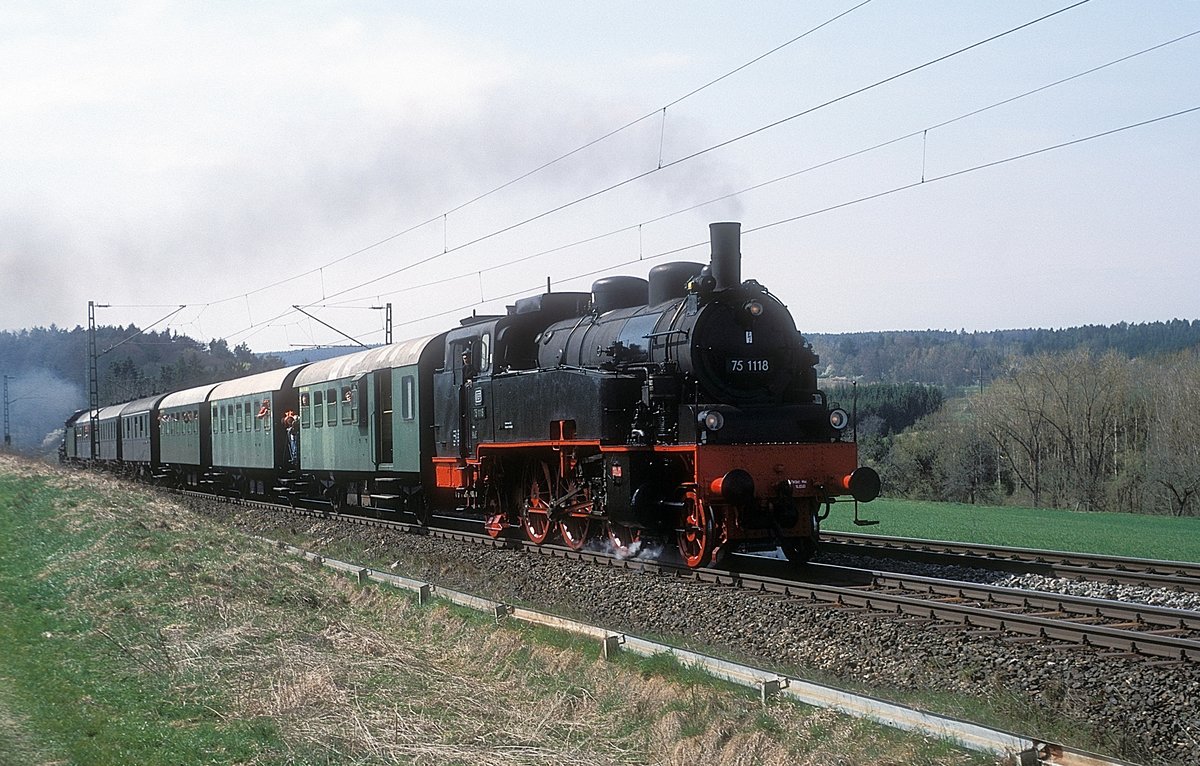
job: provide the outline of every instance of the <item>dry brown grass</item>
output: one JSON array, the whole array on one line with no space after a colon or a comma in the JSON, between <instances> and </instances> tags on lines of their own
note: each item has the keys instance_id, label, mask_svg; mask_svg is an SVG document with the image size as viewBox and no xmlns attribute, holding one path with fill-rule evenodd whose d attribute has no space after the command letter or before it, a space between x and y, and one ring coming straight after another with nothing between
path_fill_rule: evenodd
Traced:
<instances>
[{"instance_id":1,"label":"dry brown grass","mask_svg":"<svg viewBox=\"0 0 1200 766\"><path fill-rule=\"evenodd\" d=\"M286 762L449 764L560 764L584 766L615 764L711 765L964 763L965 757L939 749L934 756L916 740L883 733L880 728L829 713L778 702L765 709L748 693L648 674L633 663L609 663L576 650L537 642L529 629L469 618L444 605L419 606L407 596L356 583L215 526L157 494L90 474L40 470L64 491L86 487L98 495L97 501L61 503L62 523L95 536L93 543L53 559L41 576L65 579L75 608L88 614L98 630L142 672L169 679L172 694L201 701L223 720L270 719L278 729L287 752L277 755ZM29 466L0 458L2 472L29 471Z\"/></svg>"}]
</instances>

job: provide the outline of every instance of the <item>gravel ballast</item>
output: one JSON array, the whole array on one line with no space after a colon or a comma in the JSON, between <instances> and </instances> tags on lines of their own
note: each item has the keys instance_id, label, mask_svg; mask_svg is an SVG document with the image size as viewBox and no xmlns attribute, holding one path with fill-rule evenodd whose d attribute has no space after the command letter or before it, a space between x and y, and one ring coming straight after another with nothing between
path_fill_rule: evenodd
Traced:
<instances>
[{"instance_id":1,"label":"gravel ballast","mask_svg":"<svg viewBox=\"0 0 1200 766\"><path fill-rule=\"evenodd\" d=\"M291 537L332 556L345 551L359 552L358 563L390 566L396 573L507 602L531 605L635 635L657 638L800 676L886 696L889 689L930 698L940 695L987 700L987 706L1020 720L1045 722L1046 730L1021 733L1061 741L1065 732L1081 732L1081 738L1066 744L1095 749L1151 766L1180 766L1200 763L1200 668L1193 664L1159 663L1101 653L1094 649L1009 639L874 613L849 611L638 572L600 567L575 561L331 521L300 519L286 514L194 500L196 509L255 534ZM1006 574L1000 583L1012 587L1051 589L1048 584ZM992 725L1000 724L968 710L941 710ZM1113 598L1098 590L1080 594ZM1069 583L1107 589L1121 586Z\"/></svg>"}]
</instances>

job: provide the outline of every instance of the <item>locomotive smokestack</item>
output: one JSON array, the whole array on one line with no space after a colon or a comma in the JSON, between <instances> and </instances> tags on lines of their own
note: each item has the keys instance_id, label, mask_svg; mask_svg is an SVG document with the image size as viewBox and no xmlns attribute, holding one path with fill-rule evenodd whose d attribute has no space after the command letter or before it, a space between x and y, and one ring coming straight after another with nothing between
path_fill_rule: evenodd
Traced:
<instances>
[{"instance_id":1,"label":"locomotive smokestack","mask_svg":"<svg viewBox=\"0 0 1200 766\"><path fill-rule=\"evenodd\" d=\"M710 238L712 253L711 271L716 283L716 289L721 290L739 286L741 283L740 254L740 238L741 226L740 222L717 222L710 224Z\"/></svg>"}]
</instances>

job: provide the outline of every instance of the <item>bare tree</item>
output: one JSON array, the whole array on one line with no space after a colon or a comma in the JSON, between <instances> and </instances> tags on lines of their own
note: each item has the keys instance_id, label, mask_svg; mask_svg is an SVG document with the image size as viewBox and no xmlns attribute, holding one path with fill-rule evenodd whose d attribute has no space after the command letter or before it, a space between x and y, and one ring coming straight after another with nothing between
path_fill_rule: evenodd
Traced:
<instances>
[{"instance_id":1,"label":"bare tree","mask_svg":"<svg viewBox=\"0 0 1200 766\"><path fill-rule=\"evenodd\" d=\"M1028 492L1033 505L1069 505L1085 510L1100 510L1108 507L1109 487L1119 468L1117 445L1128 426L1133 378L1129 362L1113 352L1099 358L1087 350L1058 355L1038 355L1010 367L1006 376L975 398L981 429L992 438L1014 480Z\"/></svg>"},{"instance_id":2,"label":"bare tree","mask_svg":"<svg viewBox=\"0 0 1200 766\"><path fill-rule=\"evenodd\" d=\"M1028 492L1034 507L1042 503L1042 464L1048 452L1048 427L1044 413L1047 407L1047 392L1039 389L1013 365L1007 375L976 397L975 405L982 432L988 435L997 446L1002 462L1016 482Z\"/></svg>"},{"instance_id":3,"label":"bare tree","mask_svg":"<svg viewBox=\"0 0 1200 766\"><path fill-rule=\"evenodd\" d=\"M1159 488L1169 504L1170 513L1175 516L1195 515L1200 504L1200 356L1193 352L1178 357L1145 382L1150 392L1150 421L1148 430L1145 469L1148 482Z\"/></svg>"}]
</instances>

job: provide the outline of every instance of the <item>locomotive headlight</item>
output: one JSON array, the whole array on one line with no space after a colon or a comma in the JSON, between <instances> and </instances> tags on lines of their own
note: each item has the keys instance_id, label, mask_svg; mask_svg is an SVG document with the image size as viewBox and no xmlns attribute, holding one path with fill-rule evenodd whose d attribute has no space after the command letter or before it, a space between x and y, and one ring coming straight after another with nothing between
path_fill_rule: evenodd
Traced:
<instances>
[{"instance_id":1,"label":"locomotive headlight","mask_svg":"<svg viewBox=\"0 0 1200 766\"><path fill-rule=\"evenodd\" d=\"M725 420L723 414L717 411L706 411L699 412L697 419L700 424L709 431L718 431L723 427Z\"/></svg>"},{"instance_id":2,"label":"locomotive headlight","mask_svg":"<svg viewBox=\"0 0 1200 766\"><path fill-rule=\"evenodd\" d=\"M840 431L846 428L849 422L849 418L846 412L840 408L829 411L829 424L836 430Z\"/></svg>"},{"instance_id":3,"label":"locomotive headlight","mask_svg":"<svg viewBox=\"0 0 1200 766\"><path fill-rule=\"evenodd\" d=\"M744 308L751 317L758 317L762 315L764 311L764 307L763 304L756 300L750 300L744 304Z\"/></svg>"}]
</instances>

